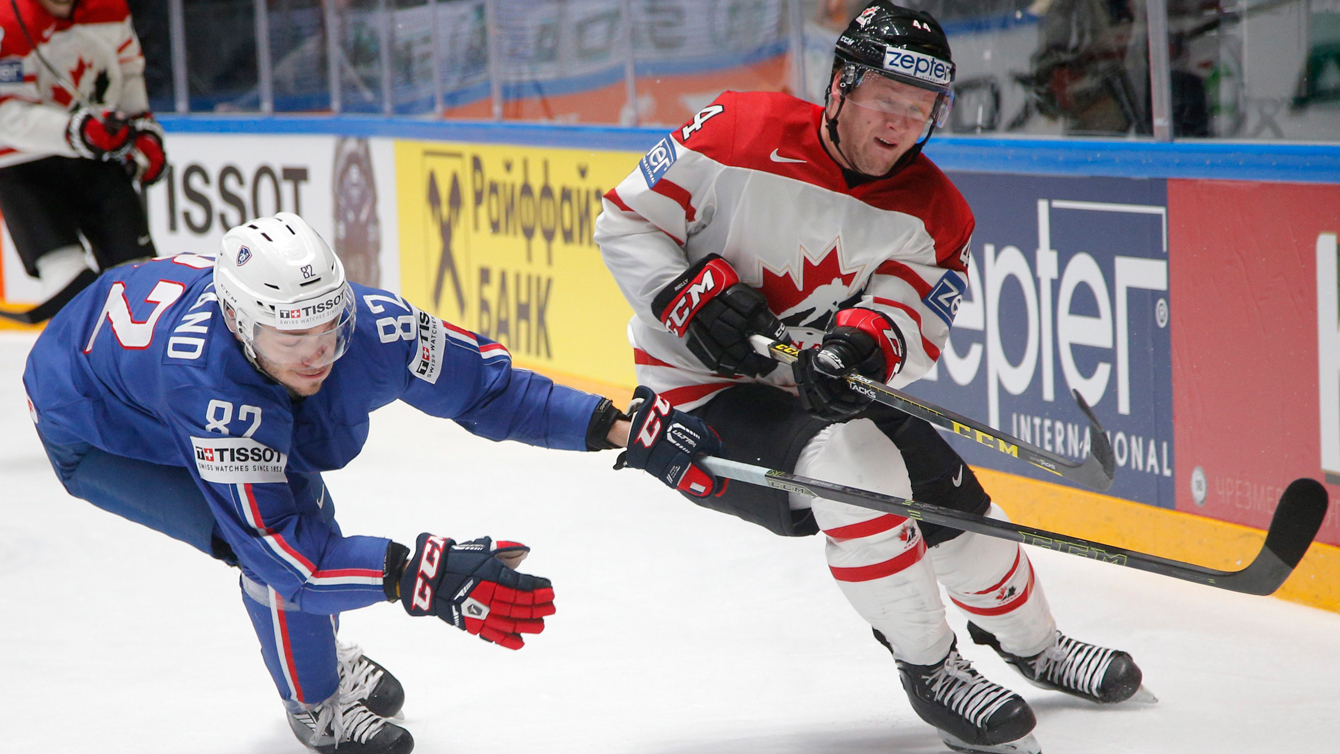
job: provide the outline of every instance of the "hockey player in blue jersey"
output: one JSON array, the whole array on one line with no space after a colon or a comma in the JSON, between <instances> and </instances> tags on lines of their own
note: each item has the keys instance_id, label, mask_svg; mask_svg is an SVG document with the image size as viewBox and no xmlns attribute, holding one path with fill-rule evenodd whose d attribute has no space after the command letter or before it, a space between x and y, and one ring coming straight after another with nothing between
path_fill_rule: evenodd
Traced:
<instances>
[{"instance_id":1,"label":"hockey player in blue jersey","mask_svg":"<svg viewBox=\"0 0 1340 754\"><path fill-rule=\"evenodd\" d=\"M561 386L542 376L512 367L505 347L425 313L392 292L350 284L330 247L297 215L282 213L234 228L225 235L217 259L186 254L110 271L72 301L45 329L28 359L24 380L38 434L61 481L72 495L178 539L240 568L242 598L296 736L312 750L361 754L404 754L414 746L408 731L386 721L403 703L403 690L390 673L335 637L339 612L395 600L412 616L434 615L488 641L516 650L555 612L550 582L514 570L529 548L485 537L464 542L424 533L411 548L381 537L343 535L320 472L344 467L359 453L368 435L370 411L399 399L483 437L577 451L617 448L636 437L626 461L691 494L716 495L722 486L691 460L719 445L703 421L672 410L649 392L630 418L599 397Z\"/></svg>"}]
</instances>

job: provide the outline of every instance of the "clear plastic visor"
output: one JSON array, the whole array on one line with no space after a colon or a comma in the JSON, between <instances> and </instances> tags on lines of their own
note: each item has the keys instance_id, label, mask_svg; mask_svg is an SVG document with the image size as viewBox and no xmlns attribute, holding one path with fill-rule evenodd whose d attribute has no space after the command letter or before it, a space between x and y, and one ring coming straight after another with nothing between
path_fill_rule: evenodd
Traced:
<instances>
[{"instance_id":1,"label":"clear plastic visor","mask_svg":"<svg viewBox=\"0 0 1340 754\"><path fill-rule=\"evenodd\" d=\"M921 131L923 139L928 133L931 126L943 127L947 121L953 100L953 91L939 92L921 88L895 80L877 73L866 73L860 82L847 96L848 104L888 116L909 129Z\"/></svg>"},{"instance_id":2,"label":"clear plastic visor","mask_svg":"<svg viewBox=\"0 0 1340 754\"><path fill-rule=\"evenodd\" d=\"M259 359L282 368L303 371L317 370L329 365L345 354L355 327L356 313L353 296L346 296L338 317L316 326L301 330L280 330L270 325L256 324L251 344Z\"/></svg>"}]
</instances>

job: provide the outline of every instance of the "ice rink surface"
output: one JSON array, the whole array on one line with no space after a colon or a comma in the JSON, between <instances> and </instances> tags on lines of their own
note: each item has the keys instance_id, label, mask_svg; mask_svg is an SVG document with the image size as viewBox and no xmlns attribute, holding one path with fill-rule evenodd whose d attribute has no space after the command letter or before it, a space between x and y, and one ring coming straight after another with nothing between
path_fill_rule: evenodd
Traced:
<instances>
[{"instance_id":1,"label":"ice rink surface","mask_svg":"<svg viewBox=\"0 0 1340 754\"><path fill-rule=\"evenodd\" d=\"M405 721L421 752L608 752L618 754L916 754L948 751L909 708L891 659L845 602L826 571L820 539L785 540L729 517L697 508L642 474L610 471L615 453L579 454L492 443L398 403L375 414L366 451L347 469L327 475L344 532L389 536L409 544L423 530L463 539L484 535L521 540L535 548L522 569L554 580L559 613L518 653L491 646L434 619L410 619L398 605L379 605L344 615L341 632L398 675L406 689ZM51 471L28 418L20 376L34 336L0 333L0 663L5 722L0 727L0 752L299 754L242 607L235 572L176 542L67 496ZM1036 735L1047 754L1340 752L1340 616L1268 598L1249 597L1043 551L1029 550L1063 632L1132 652L1159 704L1101 707L1029 686L988 649L968 644L961 614L949 612L963 651L986 675L1023 693L1040 717Z\"/></svg>"}]
</instances>

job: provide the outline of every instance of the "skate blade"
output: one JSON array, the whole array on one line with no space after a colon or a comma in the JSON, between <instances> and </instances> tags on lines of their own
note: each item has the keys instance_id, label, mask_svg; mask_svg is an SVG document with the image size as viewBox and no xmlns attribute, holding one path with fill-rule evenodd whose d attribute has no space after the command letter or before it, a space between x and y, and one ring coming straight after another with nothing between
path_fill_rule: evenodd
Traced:
<instances>
[{"instance_id":1,"label":"skate blade","mask_svg":"<svg viewBox=\"0 0 1340 754\"><path fill-rule=\"evenodd\" d=\"M1142 684L1137 691L1129 698L1121 703L1126 704L1132 703L1139 704L1157 704L1159 700L1156 695Z\"/></svg>"},{"instance_id":2,"label":"skate blade","mask_svg":"<svg viewBox=\"0 0 1340 754\"><path fill-rule=\"evenodd\" d=\"M991 745L977 745L968 743L943 730L937 730L943 743L950 749L967 754L1041 754L1040 746L1034 736L1030 734L1011 742Z\"/></svg>"}]
</instances>

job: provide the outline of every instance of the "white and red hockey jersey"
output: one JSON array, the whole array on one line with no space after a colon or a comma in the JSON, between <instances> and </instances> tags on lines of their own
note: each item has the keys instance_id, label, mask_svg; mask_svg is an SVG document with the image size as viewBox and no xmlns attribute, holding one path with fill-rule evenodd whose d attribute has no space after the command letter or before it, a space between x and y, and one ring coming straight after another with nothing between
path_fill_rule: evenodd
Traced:
<instances>
[{"instance_id":1,"label":"white and red hockey jersey","mask_svg":"<svg viewBox=\"0 0 1340 754\"><path fill-rule=\"evenodd\" d=\"M963 196L934 164L921 154L896 175L849 188L841 170L821 144L822 108L781 93L726 93L656 145L631 174L605 196L594 234L606 263L636 314L628 326L639 380L682 409L693 408L741 379L713 375L659 319L651 304L659 291L708 254L718 254L731 264L741 281L762 292L799 347L816 346L838 310L858 306L878 310L898 326L907 341L904 367L889 383L898 388L923 376L939 357L967 284L966 275L974 218ZM795 387L789 368L778 368L762 380L787 389Z\"/></svg>"},{"instance_id":2,"label":"white and red hockey jersey","mask_svg":"<svg viewBox=\"0 0 1340 754\"><path fill-rule=\"evenodd\" d=\"M23 24L14 16L14 6L7 0L0 2L0 167L52 156L77 156L64 139L70 110L77 102L61 79L78 89L86 100L132 116L148 111L148 99L143 77L145 62L125 0L78 0L69 19L56 19L34 0L16 0ZM38 51L61 76L57 77L39 58Z\"/></svg>"}]
</instances>

